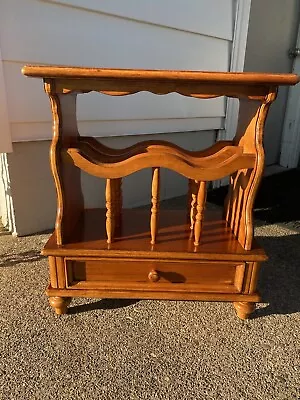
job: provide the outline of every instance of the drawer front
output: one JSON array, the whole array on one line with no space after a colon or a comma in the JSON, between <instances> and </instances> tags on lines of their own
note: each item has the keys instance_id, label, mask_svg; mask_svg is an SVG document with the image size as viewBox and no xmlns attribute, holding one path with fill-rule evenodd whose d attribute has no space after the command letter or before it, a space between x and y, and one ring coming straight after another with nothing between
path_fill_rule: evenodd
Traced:
<instances>
[{"instance_id":1,"label":"drawer front","mask_svg":"<svg viewBox=\"0 0 300 400\"><path fill-rule=\"evenodd\" d=\"M85 259L79 260L66 259L65 261L67 284L67 288L90 289L113 289L158 290L194 290L206 292L222 292L237 293L241 292L245 273L245 264L209 261L205 262L178 262L160 261L136 260L106 260Z\"/></svg>"}]
</instances>

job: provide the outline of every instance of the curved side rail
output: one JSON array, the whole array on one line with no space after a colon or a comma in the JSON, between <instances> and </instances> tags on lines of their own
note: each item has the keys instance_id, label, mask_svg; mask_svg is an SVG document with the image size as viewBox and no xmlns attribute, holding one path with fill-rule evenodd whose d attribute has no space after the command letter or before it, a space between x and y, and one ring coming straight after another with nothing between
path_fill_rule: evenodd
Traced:
<instances>
[{"instance_id":1,"label":"curved side rail","mask_svg":"<svg viewBox=\"0 0 300 400\"><path fill-rule=\"evenodd\" d=\"M200 181L208 181L222 178L240 169L254 168L255 164L256 156L252 154L244 154L242 147L236 146L223 146L218 152L200 157L191 156L181 149L180 151L168 145L164 145L146 146L143 151L136 153L128 158L123 154L119 156L112 156L104 155L83 142L78 148L69 148L67 151L69 161L82 170L92 175L99 177L112 179L125 177L144 168L161 167L170 169L188 178Z\"/></svg>"}]
</instances>

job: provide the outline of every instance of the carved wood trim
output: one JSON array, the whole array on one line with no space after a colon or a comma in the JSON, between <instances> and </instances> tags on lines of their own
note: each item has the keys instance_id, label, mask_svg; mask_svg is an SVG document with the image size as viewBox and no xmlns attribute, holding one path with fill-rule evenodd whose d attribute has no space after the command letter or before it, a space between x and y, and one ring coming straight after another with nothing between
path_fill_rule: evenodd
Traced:
<instances>
[{"instance_id":1,"label":"carved wood trim","mask_svg":"<svg viewBox=\"0 0 300 400\"><path fill-rule=\"evenodd\" d=\"M255 169L249 170L242 168L231 176L230 181L230 186L225 205L224 212L225 218L241 245L247 250L251 249L253 237L253 206L255 198L263 172L264 164L263 130L269 108L271 104L276 98L276 88L271 88L269 94L265 98L263 103L242 103L240 109L239 127L234 141L237 145L241 145L245 150L255 154Z\"/></svg>"},{"instance_id":2,"label":"carved wood trim","mask_svg":"<svg viewBox=\"0 0 300 400\"><path fill-rule=\"evenodd\" d=\"M238 146L225 146L215 154L202 157L193 157L185 153L185 151L177 152L170 146L151 146L147 147L145 152L140 150L135 154L129 157L128 155L116 156L104 156L82 143L76 148L70 148L66 151L69 156L66 160L88 173L97 177L110 178L118 178L126 176L145 168L150 168L158 165L175 171L186 177L196 180L211 180L218 179L232 173L237 170L243 168L254 168L255 156L252 154L243 154L243 148Z\"/></svg>"},{"instance_id":3,"label":"carved wood trim","mask_svg":"<svg viewBox=\"0 0 300 400\"><path fill-rule=\"evenodd\" d=\"M57 212L55 226L57 244L61 245L67 242L69 237L83 210L83 199L81 190L80 171L65 160L62 156L62 150L68 148L74 140L79 136L77 128L76 111L76 95L72 94L68 95L58 95L51 92L49 95L51 107L53 123L53 136L50 148L50 164L56 190L57 198ZM51 83L47 83L47 86Z\"/></svg>"}]
</instances>

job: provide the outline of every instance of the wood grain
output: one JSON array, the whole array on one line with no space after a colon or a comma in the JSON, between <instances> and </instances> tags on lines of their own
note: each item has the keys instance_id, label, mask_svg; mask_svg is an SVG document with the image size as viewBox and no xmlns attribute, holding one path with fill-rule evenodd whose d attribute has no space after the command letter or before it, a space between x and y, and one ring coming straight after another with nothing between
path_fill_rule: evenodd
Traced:
<instances>
[{"instance_id":1,"label":"wood grain","mask_svg":"<svg viewBox=\"0 0 300 400\"><path fill-rule=\"evenodd\" d=\"M106 226L107 242L108 244L112 243L114 237L115 217L114 213L116 208L114 205L113 200L114 195L113 192L114 187L113 186L113 180L111 179L107 179L106 182L106 188L105 192L106 202L106 210L107 208L106 217Z\"/></svg>"},{"instance_id":2,"label":"wood grain","mask_svg":"<svg viewBox=\"0 0 300 400\"><path fill-rule=\"evenodd\" d=\"M109 288L95 289L56 289L48 288L46 292L47 296L74 297L101 298L123 298L146 299L169 300L188 300L211 301L253 302L254 303L260 301L261 297L258 293L247 295L236 293L212 293L193 291L185 291L183 285L181 290L172 292L168 291L157 292L152 289L156 286L149 282L148 290L140 290L136 289L132 290L124 288L114 290Z\"/></svg>"},{"instance_id":3,"label":"wood grain","mask_svg":"<svg viewBox=\"0 0 300 400\"><path fill-rule=\"evenodd\" d=\"M247 251L241 246L222 217L222 210L206 210L203 224L201 244L196 247L190 239L190 225L186 218L186 210L160 210L160 234L153 248L150 242L149 215L149 210L137 210L123 209L122 218L122 227L115 239L108 249L105 222L106 209L91 209L84 211L69 243L61 247L56 244L54 234L50 237L42 252L43 255L79 257L84 256L107 258L113 257L121 261L127 258L133 259L172 260L189 260L189 262L204 260L227 261L263 261L267 259L265 252L254 242L251 250Z\"/></svg>"},{"instance_id":4,"label":"wood grain","mask_svg":"<svg viewBox=\"0 0 300 400\"><path fill-rule=\"evenodd\" d=\"M215 83L224 84L228 83L232 84L241 83L252 85L258 84L271 85L292 85L299 82L299 77L295 74L257 73L247 72L217 72L195 71L161 70L116 69L85 67L46 66L31 65L27 65L22 68L22 73L27 76L45 78L88 79L121 79L123 80L128 79L138 81L143 79L150 80L154 80L158 79L163 81L163 83L169 80L184 81L200 81L208 83Z\"/></svg>"},{"instance_id":5,"label":"wood grain","mask_svg":"<svg viewBox=\"0 0 300 400\"><path fill-rule=\"evenodd\" d=\"M263 173L264 162L263 131L269 107L276 97L278 86L298 84L300 78L294 74L246 73L158 70L134 70L49 66L25 66L22 71L24 75L43 78L45 91L50 97L53 122L53 137L50 154L50 161L57 194L57 213L55 231L44 248L43 254L49 256L50 274L50 286L47 291L51 303L58 315L67 312L67 297L114 297L158 299L233 301L238 317L244 319L250 316L260 298L256 290L260 262L267 258L264 252L253 240L253 218L252 213L255 196ZM123 149L110 148L89 137L82 138L78 135L76 112L76 94L95 91L112 96L122 96L144 91L160 95L174 92L185 96L207 99L221 96L236 97L240 100L239 124L233 140L216 143L207 150L189 151L164 141L144 141ZM153 168L150 225L148 212L141 210L122 210L122 178L145 168ZM159 210L160 171L161 167L170 169L186 177L189 183L187 211ZM80 170L106 180L106 209L84 210L80 178ZM207 182L230 175L230 184L222 215L216 210L205 210Z\"/></svg>"},{"instance_id":6,"label":"wood grain","mask_svg":"<svg viewBox=\"0 0 300 400\"><path fill-rule=\"evenodd\" d=\"M205 181L201 181L198 188L197 199L196 214L195 218L194 231L194 246L198 246L200 241L200 237L202 232L205 205L206 197L206 183Z\"/></svg>"},{"instance_id":7,"label":"wood grain","mask_svg":"<svg viewBox=\"0 0 300 400\"><path fill-rule=\"evenodd\" d=\"M52 88L49 94L53 121L53 137L50 149L50 165L55 184L57 197L57 212L55 226L57 244L61 245L67 241L83 209L83 196L81 186L80 170L74 167L61 156L63 149L69 148L73 141L79 137L77 128L76 111L76 96L72 94L63 96L52 93ZM55 83L48 82L49 87Z\"/></svg>"},{"instance_id":8,"label":"wood grain","mask_svg":"<svg viewBox=\"0 0 300 400\"><path fill-rule=\"evenodd\" d=\"M200 157L193 157L186 154L184 150L180 154L176 154L167 146L161 146L157 149L150 148L148 147L146 152L141 152L130 157L121 159L117 156L108 156L104 157L99 153L87 146L82 144L75 148L69 148L67 151L69 163L94 176L104 178L118 178L130 175L142 169L158 166L170 169L186 177L196 180L213 180L222 178L240 169L250 168L254 168L255 162L255 156L252 154L244 154L242 147L236 146L226 146L213 155Z\"/></svg>"},{"instance_id":9,"label":"wood grain","mask_svg":"<svg viewBox=\"0 0 300 400\"><path fill-rule=\"evenodd\" d=\"M263 174L264 164L263 131L269 108L271 104L276 98L276 89L270 88L270 94L265 98L263 103L242 101L241 103L239 124L234 141L238 146L242 145L245 150L255 154L255 167L251 170L242 168L230 176L230 188L225 202L224 213L226 220L241 244L247 250L251 249L253 237L253 206L255 197Z\"/></svg>"},{"instance_id":10,"label":"wood grain","mask_svg":"<svg viewBox=\"0 0 300 400\"><path fill-rule=\"evenodd\" d=\"M197 195L199 188L199 182L194 180L189 179L190 190L189 199L190 219L190 228L193 232L194 229L195 221L197 210Z\"/></svg>"},{"instance_id":11,"label":"wood grain","mask_svg":"<svg viewBox=\"0 0 300 400\"><path fill-rule=\"evenodd\" d=\"M128 284L138 287L143 285L148 287L149 283L149 273L155 274L158 278L154 281L157 282L157 290L167 289L168 290L181 290L181 284L188 285L189 290L195 290L195 288L204 292L217 291L230 292L234 293L241 292L241 287L236 285L236 276L238 273L240 278L240 266L235 263L225 262L199 262L191 264L188 262L184 263L164 262L143 261L142 265L139 260L131 260L119 262L113 259L108 260L104 259L98 261L91 258L87 258L80 261L75 261L67 260L68 269L67 279L69 288L82 287L93 289L103 287L128 287Z\"/></svg>"},{"instance_id":12,"label":"wood grain","mask_svg":"<svg viewBox=\"0 0 300 400\"><path fill-rule=\"evenodd\" d=\"M160 168L156 167L157 168L153 168L152 177L152 192L151 190L152 196L151 201L152 205L151 210L150 225L151 239L151 243L153 246L156 242L156 238L158 230L159 208L159 197L160 175Z\"/></svg>"}]
</instances>

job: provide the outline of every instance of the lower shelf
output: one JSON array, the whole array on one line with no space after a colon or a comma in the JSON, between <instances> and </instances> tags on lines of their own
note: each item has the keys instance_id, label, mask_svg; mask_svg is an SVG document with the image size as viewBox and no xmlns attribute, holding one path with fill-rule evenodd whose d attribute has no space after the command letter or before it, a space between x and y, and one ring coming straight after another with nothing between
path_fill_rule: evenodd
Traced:
<instances>
[{"instance_id":1,"label":"lower shelf","mask_svg":"<svg viewBox=\"0 0 300 400\"><path fill-rule=\"evenodd\" d=\"M146 210L127 209L123 210L121 227L112 244L108 245L106 241L105 220L105 209L92 209L85 210L73 233L68 244L57 246L54 232L41 253L47 256L64 256L75 257L82 256L117 258L127 257L145 259L190 260L249 261L263 261L267 259L265 252L254 242L252 250L244 250L223 219L219 210L206 210L201 238L199 246L194 246L193 240L185 211L179 210L161 210L160 214L157 241L156 245L151 245L150 240L149 218L150 212Z\"/></svg>"},{"instance_id":2,"label":"lower shelf","mask_svg":"<svg viewBox=\"0 0 300 400\"><path fill-rule=\"evenodd\" d=\"M264 252L256 243L250 251L244 250L222 218L218 210L207 211L199 247L195 246L185 211L161 210L156 244L151 246L149 227L149 211L141 210L123 210L122 223L113 243L108 246L105 229L105 209L85 210L68 243L61 246L56 245L54 233L50 238L43 251L49 258L51 284L47 290L50 302L58 314L66 313L68 298L77 297L152 299L223 301L233 301L239 317L247 318L254 308L254 303L260 300L256 287L257 275L260 262L267 258Z\"/></svg>"}]
</instances>

